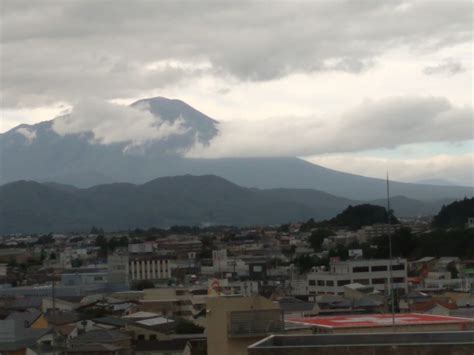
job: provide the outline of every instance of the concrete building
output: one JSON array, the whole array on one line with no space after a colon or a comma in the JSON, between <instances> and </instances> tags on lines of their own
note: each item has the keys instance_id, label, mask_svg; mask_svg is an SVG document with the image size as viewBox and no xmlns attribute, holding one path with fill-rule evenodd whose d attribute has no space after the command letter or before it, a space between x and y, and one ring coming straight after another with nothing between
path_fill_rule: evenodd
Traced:
<instances>
[{"instance_id":1,"label":"concrete building","mask_svg":"<svg viewBox=\"0 0 474 355\"><path fill-rule=\"evenodd\" d=\"M344 295L344 286L353 283L357 283L362 285L373 286L374 290L383 291L388 287L390 272L389 270L390 260L377 260L353 260L332 262L328 271L315 268L307 275L309 294L313 296L327 294L340 295ZM407 263L405 259L392 259L392 266L393 287L407 292Z\"/></svg>"},{"instance_id":2,"label":"concrete building","mask_svg":"<svg viewBox=\"0 0 474 355\"><path fill-rule=\"evenodd\" d=\"M395 332L424 332L447 331L461 331L474 329L474 319L437 315L413 313L396 313L392 319L392 314L373 314L351 315L316 317L295 318L287 319L288 322L300 325L312 326L314 333L332 334L351 333L378 333L393 332L395 327Z\"/></svg>"},{"instance_id":3,"label":"concrete building","mask_svg":"<svg viewBox=\"0 0 474 355\"><path fill-rule=\"evenodd\" d=\"M289 354L296 355L340 355L353 354L357 355L376 354L396 355L401 354L413 355L470 354L474 353L474 331L466 332L407 333L399 333L389 334L385 333L373 334L314 335L272 335L250 346L248 350L248 355L285 355Z\"/></svg>"},{"instance_id":4,"label":"concrete building","mask_svg":"<svg viewBox=\"0 0 474 355\"><path fill-rule=\"evenodd\" d=\"M66 286L78 286L94 284L104 284L108 282L108 274L107 270L99 269L85 269L80 268L76 269L72 269L66 270L61 274L61 285Z\"/></svg>"},{"instance_id":5,"label":"concrete building","mask_svg":"<svg viewBox=\"0 0 474 355\"><path fill-rule=\"evenodd\" d=\"M437 290L444 289L461 289L463 285L463 279L452 279L450 271L441 271L439 272L429 272L423 280L423 284L425 289L433 289Z\"/></svg>"},{"instance_id":6,"label":"concrete building","mask_svg":"<svg viewBox=\"0 0 474 355\"><path fill-rule=\"evenodd\" d=\"M128 247L128 252L131 253L135 254L152 253L154 249L152 243L136 243L134 244L129 244Z\"/></svg>"},{"instance_id":7,"label":"concrete building","mask_svg":"<svg viewBox=\"0 0 474 355\"><path fill-rule=\"evenodd\" d=\"M366 242L373 238L382 237L380 236L386 235L393 234L403 226L399 224L375 224L370 226L366 226L362 228L358 231L358 240L361 242Z\"/></svg>"},{"instance_id":8,"label":"concrete building","mask_svg":"<svg viewBox=\"0 0 474 355\"><path fill-rule=\"evenodd\" d=\"M129 269L130 281L149 280L153 280L166 279L171 277L171 269L169 259L161 257L162 256L143 254L136 254L138 255L129 256Z\"/></svg>"},{"instance_id":9,"label":"concrete building","mask_svg":"<svg viewBox=\"0 0 474 355\"><path fill-rule=\"evenodd\" d=\"M128 255L113 254L108 256L108 278L110 283L118 283L129 284L129 260Z\"/></svg>"},{"instance_id":10,"label":"concrete building","mask_svg":"<svg viewBox=\"0 0 474 355\"><path fill-rule=\"evenodd\" d=\"M144 254L131 254L113 255L109 256L108 261L109 280L113 283L124 282L131 282L143 280L149 280L151 281L171 278L171 264L168 258L150 253Z\"/></svg>"},{"instance_id":11,"label":"concrete building","mask_svg":"<svg viewBox=\"0 0 474 355\"><path fill-rule=\"evenodd\" d=\"M470 219L469 217L466 224L466 228L474 228L474 217L470 217Z\"/></svg>"},{"instance_id":12,"label":"concrete building","mask_svg":"<svg viewBox=\"0 0 474 355\"><path fill-rule=\"evenodd\" d=\"M283 314L278 304L259 296L252 297L212 297L207 300L207 346L209 355L247 355L247 346L272 333L284 331L284 325Z\"/></svg>"}]
</instances>

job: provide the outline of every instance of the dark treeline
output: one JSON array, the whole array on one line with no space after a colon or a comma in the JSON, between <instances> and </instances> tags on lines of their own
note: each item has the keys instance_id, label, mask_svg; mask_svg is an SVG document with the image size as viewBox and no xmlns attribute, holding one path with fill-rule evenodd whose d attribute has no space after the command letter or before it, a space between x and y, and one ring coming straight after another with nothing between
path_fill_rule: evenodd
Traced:
<instances>
[{"instance_id":1,"label":"dark treeline","mask_svg":"<svg viewBox=\"0 0 474 355\"><path fill-rule=\"evenodd\" d=\"M390 220L388 216L386 208L380 206L368 204L360 204L362 205L349 206L344 210L333 218L325 221L317 222L313 219L311 219L301 225L301 231L309 231L315 228L322 227L328 228L337 227L344 227L350 230L357 230L363 226L388 223L389 220L391 224L397 224L399 223L398 219L394 216L393 211L390 211Z\"/></svg>"},{"instance_id":2,"label":"dark treeline","mask_svg":"<svg viewBox=\"0 0 474 355\"><path fill-rule=\"evenodd\" d=\"M474 229L453 229L445 230L439 229L420 235L413 234L409 228L402 228L392 234L392 238L393 256L405 258L409 260L415 260L427 256L437 257L450 256L456 256L462 259L474 259ZM383 236L374 238L366 243L362 243L354 242L346 246L341 244L330 250L327 258L319 258L313 255L304 255L295 259L295 265L303 272L308 271L312 266L329 265L329 261L331 257L338 257L342 260L347 260L349 257L349 250L354 249L362 249L364 258L371 259L381 259L389 257L389 236ZM319 252L323 251L322 243L325 238L333 234L332 231L325 229L319 229L312 232L308 240L315 252Z\"/></svg>"},{"instance_id":3,"label":"dark treeline","mask_svg":"<svg viewBox=\"0 0 474 355\"><path fill-rule=\"evenodd\" d=\"M456 201L446 206L443 206L439 213L434 217L433 222L433 226L437 228L462 228L466 223L468 219L474 217L474 198L465 198L464 200Z\"/></svg>"}]
</instances>

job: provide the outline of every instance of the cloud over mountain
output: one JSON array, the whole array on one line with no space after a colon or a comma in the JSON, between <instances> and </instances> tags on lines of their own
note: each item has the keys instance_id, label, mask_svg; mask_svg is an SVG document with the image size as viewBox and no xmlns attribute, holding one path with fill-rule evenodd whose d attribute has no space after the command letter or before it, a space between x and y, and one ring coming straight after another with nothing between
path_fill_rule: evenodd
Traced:
<instances>
[{"instance_id":1,"label":"cloud over mountain","mask_svg":"<svg viewBox=\"0 0 474 355\"><path fill-rule=\"evenodd\" d=\"M93 136L90 142L103 144L122 143L127 142L134 146L141 145L149 141L156 141L165 140L169 137L175 135L181 135L187 132L187 128L184 125L184 121L179 118L173 121L166 121L146 110L146 103L142 104L141 109L137 107L122 106L95 99L89 99L80 102L75 106L70 114L59 117L54 120L52 128L55 132L61 135L86 133L92 132Z\"/></svg>"},{"instance_id":2,"label":"cloud over mountain","mask_svg":"<svg viewBox=\"0 0 474 355\"><path fill-rule=\"evenodd\" d=\"M224 122L220 126L219 134L207 145L197 145L186 154L191 157L203 157L207 158L249 156L304 156L327 153L353 152L381 148L391 148L410 143L456 141L468 140L474 138L474 133L472 120L473 112L472 107L456 107L444 98L430 97L393 97L375 101L368 100L338 117L279 117L261 120Z\"/></svg>"}]
</instances>

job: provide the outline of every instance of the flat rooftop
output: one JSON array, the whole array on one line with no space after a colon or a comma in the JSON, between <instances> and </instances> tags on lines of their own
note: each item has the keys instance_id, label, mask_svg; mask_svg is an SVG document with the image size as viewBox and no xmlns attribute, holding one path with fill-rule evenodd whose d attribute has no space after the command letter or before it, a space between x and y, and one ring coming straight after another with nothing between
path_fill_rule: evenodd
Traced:
<instances>
[{"instance_id":1,"label":"flat rooftop","mask_svg":"<svg viewBox=\"0 0 474 355\"><path fill-rule=\"evenodd\" d=\"M291 318L286 320L287 322L330 329L349 328L371 328L392 326L392 314L362 314L360 315L321 316L317 317ZM448 324L467 324L473 322L474 319L447 316L413 313L404 313L400 314L395 314L395 325L398 326Z\"/></svg>"},{"instance_id":2,"label":"flat rooftop","mask_svg":"<svg viewBox=\"0 0 474 355\"><path fill-rule=\"evenodd\" d=\"M466 344L470 345L474 344L474 331L459 331L457 332L436 332L404 333L382 333L360 334L346 334L302 335L272 335L254 344L249 347L249 353L252 354L252 349L280 349L284 348L288 350L295 348L341 347L356 346L376 346L399 345L426 345L441 344L445 345L450 344Z\"/></svg>"}]
</instances>

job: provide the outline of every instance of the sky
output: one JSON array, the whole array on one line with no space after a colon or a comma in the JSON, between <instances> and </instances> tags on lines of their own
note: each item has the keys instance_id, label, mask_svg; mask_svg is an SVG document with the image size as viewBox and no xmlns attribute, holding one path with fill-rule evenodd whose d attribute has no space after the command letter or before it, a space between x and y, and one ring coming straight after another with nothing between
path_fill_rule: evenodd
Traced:
<instances>
[{"instance_id":1,"label":"sky","mask_svg":"<svg viewBox=\"0 0 474 355\"><path fill-rule=\"evenodd\" d=\"M392 178L402 181L443 180L457 184L474 185L473 62L473 3L469 1L268 1L77 1L44 1L0 0L1 11L0 90L0 133L23 123L33 124L73 110L78 121L56 129L61 133L90 125L102 145L122 139L158 139L181 132L180 124L155 131L130 128L126 121L149 124L150 118L125 106L139 99L156 96L180 99L220 122L218 135L209 146L197 145L186 154L191 157L266 156L296 156L330 168L368 176L384 177L388 170ZM109 129L114 124L124 130Z\"/></svg>"}]
</instances>

